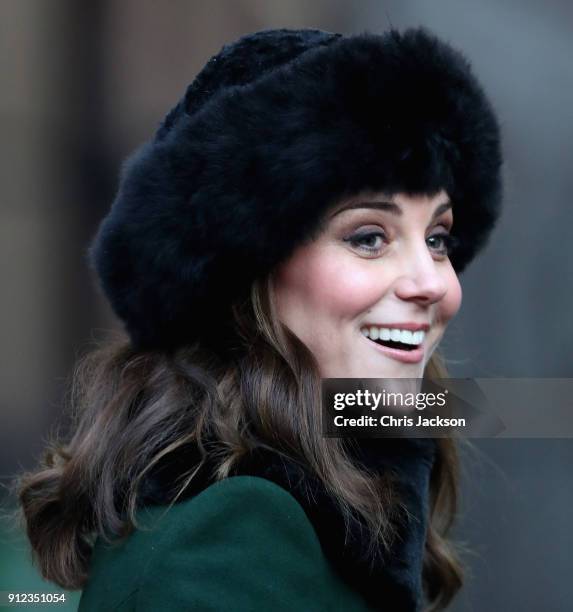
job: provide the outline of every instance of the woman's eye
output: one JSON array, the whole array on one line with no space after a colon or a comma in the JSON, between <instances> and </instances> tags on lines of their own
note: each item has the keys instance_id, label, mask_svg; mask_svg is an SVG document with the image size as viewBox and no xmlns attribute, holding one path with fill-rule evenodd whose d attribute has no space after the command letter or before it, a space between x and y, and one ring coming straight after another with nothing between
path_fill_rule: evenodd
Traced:
<instances>
[{"instance_id":1,"label":"woman's eye","mask_svg":"<svg viewBox=\"0 0 573 612\"><path fill-rule=\"evenodd\" d=\"M383 246L385 238L385 234L379 231L374 232L368 232L354 235L344 240L348 242L354 247L370 254L379 252Z\"/></svg>"},{"instance_id":2,"label":"woman's eye","mask_svg":"<svg viewBox=\"0 0 573 612\"><path fill-rule=\"evenodd\" d=\"M449 234L436 234L427 238L427 242L432 249L436 252L441 255L449 256L459 243L459 240L455 237Z\"/></svg>"},{"instance_id":3,"label":"woman's eye","mask_svg":"<svg viewBox=\"0 0 573 612\"><path fill-rule=\"evenodd\" d=\"M361 251L366 254L373 255L380 253L387 241L386 235L381 230L359 233L344 239L344 241L349 243L354 248ZM450 256L459 243L459 239L449 234L442 233L435 234L427 238L426 242L432 251L441 256Z\"/></svg>"}]
</instances>

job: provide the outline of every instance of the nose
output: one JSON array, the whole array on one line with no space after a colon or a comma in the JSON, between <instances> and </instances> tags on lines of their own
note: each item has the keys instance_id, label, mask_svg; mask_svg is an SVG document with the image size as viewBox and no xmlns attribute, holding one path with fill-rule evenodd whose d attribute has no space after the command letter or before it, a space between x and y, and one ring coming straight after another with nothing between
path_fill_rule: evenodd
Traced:
<instances>
[{"instance_id":1,"label":"nose","mask_svg":"<svg viewBox=\"0 0 573 612\"><path fill-rule=\"evenodd\" d=\"M403 300L415 301L422 305L428 305L440 301L445 295L447 291L447 284L444 275L440 269L440 262L434 260L430 252L425 248L423 252L419 252L409 257L407 262L405 262L405 272L397 280L395 287L395 292L398 297Z\"/></svg>"}]
</instances>

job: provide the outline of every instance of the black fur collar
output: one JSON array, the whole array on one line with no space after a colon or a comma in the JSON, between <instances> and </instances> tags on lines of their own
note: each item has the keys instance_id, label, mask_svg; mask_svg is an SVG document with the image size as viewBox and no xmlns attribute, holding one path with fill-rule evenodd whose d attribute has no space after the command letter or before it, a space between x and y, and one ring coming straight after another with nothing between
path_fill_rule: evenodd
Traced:
<instances>
[{"instance_id":1,"label":"black fur collar","mask_svg":"<svg viewBox=\"0 0 573 612\"><path fill-rule=\"evenodd\" d=\"M428 492L430 472L435 458L435 439L354 439L350 448L360 463L373 470L392 470L397 479L400 497L408 510L409 518L404 516L398 524L398 536L393 545L391 554L373 556L368 554L365 526L357 522L350 525L349 537L345 539L345 524L335 502L319 481L293 462L276 453L266 450L258 450L250 454L233 473L237 475L250 475L265 478L288 490L302 506L315 529L325 554L342 578L353 588L360 592L374 609L407 612L419 610L422 604L422 565L425 545L428 511ZM188 449L157 470L146 480L142 493L142 504L167 504L174 489L174 478L181 469L197 458L196 451ZM178 501L194 496L212 482L208 465L186 490Z\"/></svg>"}]
</instances>

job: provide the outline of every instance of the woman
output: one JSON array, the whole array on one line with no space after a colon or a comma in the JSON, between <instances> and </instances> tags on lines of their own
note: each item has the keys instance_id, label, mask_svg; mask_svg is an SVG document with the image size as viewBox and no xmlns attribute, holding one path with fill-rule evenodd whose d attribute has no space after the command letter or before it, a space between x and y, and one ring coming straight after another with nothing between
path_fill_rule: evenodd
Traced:
<instances>
[{"instance_id":1,"label":"woman","mask_svg":"<svg viewBox=\"0 0 573 612\"><path fill-rule=\"evenodd\" d=\"M100 227L89 254L103 290L130 337L85 356L76 373L73 401L78 423L71 439L48 450L43 468L22 478L20 496L35 557L44 576L65 588L84 588L80 610L300 610L413 610L445 607L461 585L461 568L446 537L456 509L457 459L452 440L367 440L323 438L320 423L321 377L438 378L446 374L435 348L462 301L458 275L483 247L499 213L501 197L499 128L491 107L462 55L421 28L402 33L343 35L314 30L267 30L242 37L210 60L150 141L126 163L116 201Z\"/></svg>"}]
</instances>

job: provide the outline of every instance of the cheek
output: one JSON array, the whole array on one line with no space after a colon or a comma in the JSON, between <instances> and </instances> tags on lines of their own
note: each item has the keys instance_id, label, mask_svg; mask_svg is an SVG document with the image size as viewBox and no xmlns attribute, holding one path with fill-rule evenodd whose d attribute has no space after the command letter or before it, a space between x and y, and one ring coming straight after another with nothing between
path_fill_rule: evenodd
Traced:
<instances>
[{"instance_id":1,"label":"cheek","mask_svg":"<svg viewBox=\"0 0 573 612\"><path fill-rule=\"evenodd\" d=\"M279 304L288 305L291 313L296 303L298 314L305 310L307 316L319 313L328 320L334 318L340 320L351 319L358 316L380 299L380 272L376 282L373 282L372 271L358 261L351 258L340 256L336 250L325 248L320 250L310 248L300 250L285 264L277 270L275 287Z\"/></svg>"},{"instance_id":2,"label":"cheek","mask_svg":"<svg viewBox=\"0 0 573 612\"><path fill-rule=\"evenodd\" d=\"M457 276L452 267L446 279L447 287L448 287L447 292L440 304L440 319L446 324L455 316L461 307L462 299L462 289Z\"/></svg>"},{"instance_id":3,"label":"cheek","mask_svg":"<svg viewBox=\"0 0 573 612\"><path fill-rule=\"evenodd\" d=\"M311 263L303 273L301 287L305 297L318 310L327 311L331 315L343 319L356 317L380 299L380 283L373 283L372 274L367 272L354 262L332 257L333 258L322 258Z\"/></svg>"},{"instance_id":4,"label":"cheek","mask_svg":"<svg viewBox=\"0 0 573 612\"><path fill-rule=\"evenodd\" d=\"M321 271L316 275L321 279L317 284L317 296L322 304L329 305L329 309L343 318L348 319L354 318L360 315L379 301L381 294L381 278L374 279L371 272L353 262L328 262L328 271Z\"/></svg>"}]
</instances>

